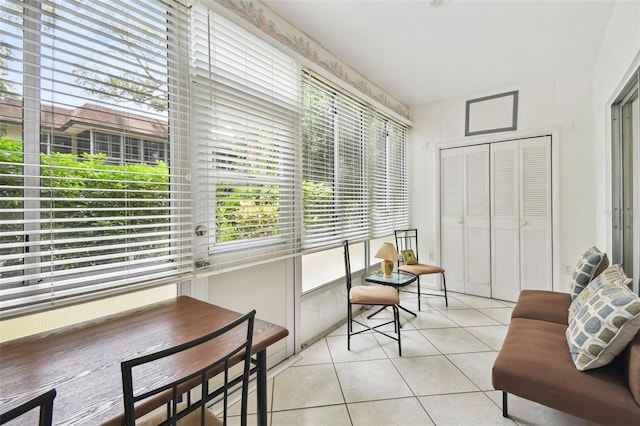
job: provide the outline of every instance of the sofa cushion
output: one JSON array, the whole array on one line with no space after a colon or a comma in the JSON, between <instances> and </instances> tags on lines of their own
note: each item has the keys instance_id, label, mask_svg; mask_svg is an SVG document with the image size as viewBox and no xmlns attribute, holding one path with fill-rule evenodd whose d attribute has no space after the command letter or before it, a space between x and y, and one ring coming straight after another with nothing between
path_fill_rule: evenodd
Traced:
<instances>
[{"instance_id":1,"label":"sofa cushion","mask_svg":"<svg viewBox=\"0 0 640 426\"><path fill-rule=\"evenodd\" d=\"M638 332L632 341L628 346L626 352L627 352L626 365L627 380L630 391L636 402L640 407L640 332Z\"/></svg>"},{"instance_id":2,"label":"sofa cushion","mask_svg":"<svg viewBox=\"0 0 640 426\"><path fill-rule=\"evenodd\" d=\"M568 350L565 335L566 325L522 318L513 318L501 349L494 364L492 372L493 387L565 412L603 424L636 424L640 414L640 409L631 396L626 382L623 368L616 362L598 369L581 372L575 368Z\"/></svg>"},{"instance_id":3,"label":"sofa cushion","mask_svg":"<svg viewBox=\"0 0 640 426\"><path fill-rule=\"evenodd\" d=\"M618 285L628 285L632 280L626 276L620 264L615 264L608 267L588 284L573 300L569 308L568 321L570 322L578 311L583 306L604 286L613 284Z\"/></svg>"},{"instance_id":4,"label":"sofa cushion","mask_svg":"<svg viewBox=\"0 0 640 426\"><path fill-rule=\"evenodd\" d=\"M525 318L546 321L566 325L568 324L567 315L568 309L571 303L571 296L567 293L542 290L521 290L518 300L512 312L512 318Z\"/></svg>"},{"instance_id":5,"label":"sofa cushion","mask_svg":"<svg viewBox=\"0 0 640 426\"><path fill-rule=\"evenodd\" d=\"M628 287L615 284L603 285L575 314L566 331L566 337L574 364L578 370L582 371L597 368L607 364L620 354L634 337L640 327L640 297L634 294Z\"/></svg>"},{"instance_id":6,"label":"sofa cushion","mask_svg":"<svg viewBox=\"0 0 640 426\"><path fill-rule=\"evenodd\" d=\"M571 280L571 295L573 299L586 287L588 283L596 277L607 268L609 262L606 254L601 252L594 246L583 253L574 270Z\"/></svg>"}]
</instances>

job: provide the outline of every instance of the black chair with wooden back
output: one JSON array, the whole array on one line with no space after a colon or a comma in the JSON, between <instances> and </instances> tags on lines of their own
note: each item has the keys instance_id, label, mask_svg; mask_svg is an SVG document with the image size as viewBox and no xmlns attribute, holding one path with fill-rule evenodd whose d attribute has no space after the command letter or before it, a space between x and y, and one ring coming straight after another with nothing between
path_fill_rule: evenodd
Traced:
<instances>
[{"instance_id":1,"label":"black chair with wooden back","mask_svg":"<svg viewBox=\"0 0 640 426\"><path fill-rule=\"evenodd\" d=\"M53 418L53 404L57 393L55 389L52 389L32 399L4 413L0 413L0 425L5 424L22 416L39 407L38 422L38 426L51 426Z\"/></svg>"},{"instance_id":2,"label":"black chair with wooden back","mask_svg":"<svg viewBox=\"0 0 640 426\"><path fill-rule=\"evenodd\" d=\"M421 311L421 296L422 296L420 279L420 275L441 274L442 278L443 293L438 293L428 292L423 294L434 296L443 296L445 299L445 305L448 306L448 301L445 274L445 270L439 266L422 263L419 262L418 245L418 236L417 229L408 229L404 230L395 230L396 247L401 256L398 262L398 270L410 273L417 276L418 311Z\"/></svg>"},{"instance_id":3,"label":"black chair with wooden back","mask_svg":"<svg viewBox=\"0 0 640 426\"><path fill-rule=\"evenodd\" d=\"M398 305L399 305L399 295L396 289L390 286L380 285L367 286L367 285L352 286L352 280L350 256L349 251L349 244L346 239L343 243L347 294L348 320L347 324L348 330L348 350L350 350L350 342L351 336L369 331L373 331L388 337L398 342L399 357L402 355L401 348L400 321ZM393 310L393 320L382 323L374 326L370 326L359 321L353 318L352 305L383 306L390 306ZM394 324L395 337L378 329L392 323ZM360 325L363 329L353 332L353 323Z\"/></svg>"},{"instance_id":4,"label":"black chair with wooden back","mask_svg":"<svg viewBox=\"0 0 640 426\"><path fill-rule=\"evenodd\" d=\"M247 425L247 407L249 379L251 370L251 352L255 310L254 310L212 332L191 341L146 355L122 362L121 367L123 386L125 421L126 426L141 425L227 425L229 396L240 391L241 409L241 426ZM218 418L208 406L214 404L222 406L222 419Z\"/></svg>"}]
</instances>

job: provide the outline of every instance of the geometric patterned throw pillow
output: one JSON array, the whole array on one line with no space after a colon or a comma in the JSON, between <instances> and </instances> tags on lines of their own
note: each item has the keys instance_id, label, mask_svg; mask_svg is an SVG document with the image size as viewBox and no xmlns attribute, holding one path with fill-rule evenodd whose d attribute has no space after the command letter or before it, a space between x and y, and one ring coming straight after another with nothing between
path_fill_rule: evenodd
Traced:
<instances>
[{"instance_id":1,"label":"geometric patterned throw pillow","mask_svg":"<svg viewBox=\"0 0 640 426\"><path fill-rule=\"evenodd\" d=\"M602 287L596 292L576 314L570 322L566 332L566 337L571 355L576 368L581 371L597 368L605 365L612 361L629 343L634 337L640 328L640 297L633 293L628 287L615 284L610 284Z\"/></svg>"},{"instance_id":2,"label":"geometric patterned throw pillow","mask_svg":"<svg viewBox=\"0 0 640 426\"><path fill-rule=\"evenodd\" d=\"M632 282L632 278L627 278L620 264L615 264L610 266L591 281L573 300L569 308L568 321L572 320L574 316L586 302L594 296L599 289L607 285L616 284L614 285L625 286Z\"/></svg>"},{"instance_id":3,"label":"geometric patterned throw pillow","mask_svg":"<svg viewBox=\"0 0 640 426\"><path fill-rule=\"evenodd\" d=\"M586 251L582 256L575 268L570 282L572 291L571 296L574 300L580 292L586 287L588 283L596 277L607 268L609 263L606 254L601 252L594 246Z\"/></svg>"}]
</instances>

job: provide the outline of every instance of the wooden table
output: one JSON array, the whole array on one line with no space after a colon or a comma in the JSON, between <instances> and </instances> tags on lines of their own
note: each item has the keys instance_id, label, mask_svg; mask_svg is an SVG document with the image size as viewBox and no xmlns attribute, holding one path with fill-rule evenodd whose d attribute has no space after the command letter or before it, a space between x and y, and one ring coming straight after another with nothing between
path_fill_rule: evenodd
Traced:
<instances>
[{"instance_id":1,"label":"wooden table","mask_svg":"<svg viewBox=\"0 0 640 426\"><path fill-rule=\"evenodd\" d=\"M214 330L239 317L239 313L185 296L180 297L155 305L145 310L130 313L98 323L43 337L0 346L0 405L3 412L8 410L38 394L55 387L58 393L54 403L54 425L80 425L123 424L123 402L120 363L125 360L185 342ZM256 318L254 326L253 347L252 351L257 360L257 393L258 425L267 425L267 347L288 336L288 329Z\"/></svg>"}]
</instances>

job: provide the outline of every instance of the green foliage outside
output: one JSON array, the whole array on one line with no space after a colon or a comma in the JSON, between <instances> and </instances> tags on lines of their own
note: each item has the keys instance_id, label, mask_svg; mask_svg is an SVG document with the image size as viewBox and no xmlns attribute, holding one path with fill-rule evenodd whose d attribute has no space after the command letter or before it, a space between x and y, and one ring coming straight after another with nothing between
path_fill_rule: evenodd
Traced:
<instances>
[{"instance_id":1,"label":"green foliage outside","mask_svg":"<svg viewBox=\"0 0 640 426\"><path fill-rule=\"evenodd\" d=\"M22 207L22 188L23 183L22 172L22 143L6 137L0 137L0 220L5 232L0 235L0 266L4 265L9 266L22 262L18 259L12 260L5 257L12 254L22 254L22 248L9 248L11 243L21 242L21 236L11 236L22 231L22 225L19 223L22 219L22 214L20 210ZM6 274L0 274L1 277Z\"/></svg>"},{"instance_id":2,"label":"green foliage outside","mask_svg":"<svg viewBox=\"0 0 640 426\"><path fill-rule=\"evenodd\" d=\"M41 154L40 192L42 229L56 230L55 236L50 242L57 253L70 248L70 253L63 255L67 268L92 265L96 263L80 264L71 260L75 256L83 257L93 248L100 249L92 254L103 255L118 251L118 246L134 239L138 242L148 239L150 244L138 246L134 250L161 249L154 255L160 255L163 247L169 249L169 244L158 244L157 233L166 231L170 223L170 191L168 167L161 161L156 165L139 164L109 165L104 154L80 155L55 153L51 155ZM277 236L280 231L280 193L277 185L238 188L224 182L217 182L216 241L220 242ZM18 234L5 243L20 243L22 236L23 193L24 189L22 143L8 137L0 137L0 218ZM303 181L304 225L309 226L321 221L326 213L322 206L330 208L333 191L331 185L320 182ZM0 249L0 254L10 254L23 249L17 247L12 249ZM115 258L100 263L122 261ZM45 232L41 241L47 244ZM106 244L105 237L114 238ZM157 234L144 238L143 234ZM83 242L73 242L80 237ZM62 257L55 257L59 263Z\"/></svg>"},{"instance_id":3,"label":"green foliage outside","mask_svg":"<svg viewBox=\"0 0 640 426\"><path fill-rule=\"evenodd\" d=\"M50 244L51 251L57 253L52 259L62 264L64 268L74 268L122 261L122 258L101 259L81 264L73 261L73 257L102 256L121 251L118 246L134 240L141 244L131 248L127 257L136 255L130 251L157 250L140 256L151 257L162 255L169 247L169 243L158 242L158 234L168 231L170 223L170 192L168 167L160 161L156 165L138 164L115 165L107 164L105 155L81 155L55 153L51 155L41 154L40 195L41 199L40 210L41 229L56 230L55 234L41 233L41 244ZM17 233L22 230L22 215L24 190L22 142L6 137L0 137L0 218ZM23 235L16 235L9 241L0 242L20 242ZM11 254L10 250L0 249L0 254Z\"/></svg>"},{"instance_id":4,"label":"green foliage outside","mask_svg":"<svg viewBox=\"0 0 640 426\"><path fill-rule=\"evenodd\" d=\"M233 187L228 183L220 181L217 183L216 234L216 242L224 242L280 235L280 193L277 185L261 185L254 187ZM303 197L304 223L305 227L310 227L317 223L322 225L328 212L333 209L332 203L326 202L332 198L333 191L330 185L320 182L303 181Z\"/></svg>"},{"instance_id":5,"label":"green foliage outside","mask_svg":"<svg viewBox=\"0 0 640 426\"><path fill-rule=\"evenodd\" d=\"M218 182L216 192L217 201L216 214L216 241L222 242L274 236L279 234L279 194L277 186L273 185L267 187L247 188L232 187L224 182Z\"/></svg>"},{"instance_id":6,"label":"green foliage outside","mask_svg":"<svg viewBox=\"0 0 640 426\"><path fill-rule=\"evenodd\" d=\"M304 221L305 228L309 229L316 225L321 226L325 226L326 216L335 210L333 203L333 189L332 185L322 182L303 181L303 199Z\"/></svg>"}]
</instances>

